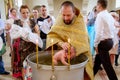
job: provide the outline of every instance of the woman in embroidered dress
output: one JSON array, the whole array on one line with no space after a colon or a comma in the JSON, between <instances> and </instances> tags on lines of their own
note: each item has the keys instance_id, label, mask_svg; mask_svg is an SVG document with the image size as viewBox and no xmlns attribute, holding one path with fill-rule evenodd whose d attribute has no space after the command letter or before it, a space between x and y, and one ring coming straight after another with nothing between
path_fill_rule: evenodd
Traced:
<instances>
[{"instance_id":1,"label":"woman in embroidered dress","mask_svg":"<svg viewBox=\"0 0 120 80\"><path fill-rule=\"evenodd\" d=\"M22 75L23 71L23 62L27 56L33 52L35 52L35 44L31 43L33 42L28 42L28 41L23 39L20 37L21 38L14 39L13 44L13 48L12 59L13 73L13 77L20 78L18 79L23 80L23 73ZM19 20L14 21L14 24L16 24L24 28L24 29L28 29L26 30L33 32L37 34L39 34L39 29L36 25L35 27L35 23L31 20L29 19L29 15L30 11L28 7L26 5L22 5L20 9L21 19ZM30 25L30 27L28 26L25 25Z\"/></svg>"}]
</instances>

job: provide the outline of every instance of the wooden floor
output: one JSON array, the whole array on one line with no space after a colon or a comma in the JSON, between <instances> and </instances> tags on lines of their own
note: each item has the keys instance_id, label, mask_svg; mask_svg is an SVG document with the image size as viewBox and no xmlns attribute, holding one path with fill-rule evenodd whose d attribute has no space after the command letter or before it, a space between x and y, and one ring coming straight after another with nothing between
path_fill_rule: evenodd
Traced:
<instances>
[{"instance_id":1,"label":"wooden floor","mask_svg":"<svg viewBox=\"0 0 120 80\"><path fill-rule=\"evenodd\" d=\"M3 55L4 64L6 71L9 71L11 73L11 66L10 68L11 64L11 59L10 58L12 57L9 57L9 52L10 54L9 50L10 51L8 47L7 46L7 50L6 54ZM99 71L95 77L95 79L93 80L109 80L104 70L100 70L102 71ZM0 75L0 80L17 80L13 78L11 74L10 73L10 75L5 76L7 75ZM120 65L116 67L116 66L113 65L113 66L118 78L118 80L120 80ZM119 59L119 64L120 62L120 57Z\"/></svg>"}]
</instances>

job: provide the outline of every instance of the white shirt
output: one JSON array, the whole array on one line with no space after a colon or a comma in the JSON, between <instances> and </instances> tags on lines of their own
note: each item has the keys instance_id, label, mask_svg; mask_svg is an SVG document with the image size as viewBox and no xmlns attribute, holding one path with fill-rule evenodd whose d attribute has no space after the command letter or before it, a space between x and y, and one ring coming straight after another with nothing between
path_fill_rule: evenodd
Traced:
<instances>
[{"instance_id":1,"label":"white shirt","mask_svg":"<svg viewBox=\"0 0 120 80\"><path fill-rule=\"evenodd\" d=\"M114 37L114 33L115 29L114 22L115 22L113 18L108 12L107 10L103 10L105 11L101 11L97 16L95 24L95 39L94 46L97 47L100 42L101 41L109 38L113 38Z\"/></svg>"}]
</instances>

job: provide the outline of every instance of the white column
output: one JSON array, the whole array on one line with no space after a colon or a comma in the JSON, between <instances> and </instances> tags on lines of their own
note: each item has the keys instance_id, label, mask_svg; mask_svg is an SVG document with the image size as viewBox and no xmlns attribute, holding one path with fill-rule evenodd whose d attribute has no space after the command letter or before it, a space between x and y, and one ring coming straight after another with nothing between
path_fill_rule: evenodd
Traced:
<instances>
[{"instance_id":1,"label":"white column","mask_svg":"<svg viewBox=\"0 0 120 80\"><path fill-rule=\"evenodd\" d=\"M92 9L97 5L97 1L99 0L89 0L87 11L87 14L92 11Z\"/></svg>"},{"instance_id":2,"label":"white column","mask_svg":"<svg viewBox=\"0 0 120 80\"><path fill-rule=\"evenodd\" d=\"M5 11L5 7L4 0L0 0L0 7L1 17L4 21L6 18Z\"/></svg>"},{"instance_id":3,"label":"white column","mask_svg":"<svg viewBox=\"0 0 120 80\"><path fill-rule=\"evenodd\" d=\"M116 6L116 0L111 0L109 1L108 2L108 7L107 7L109 11L117 9L115 8Z\"/></svg>"}]
</instances>

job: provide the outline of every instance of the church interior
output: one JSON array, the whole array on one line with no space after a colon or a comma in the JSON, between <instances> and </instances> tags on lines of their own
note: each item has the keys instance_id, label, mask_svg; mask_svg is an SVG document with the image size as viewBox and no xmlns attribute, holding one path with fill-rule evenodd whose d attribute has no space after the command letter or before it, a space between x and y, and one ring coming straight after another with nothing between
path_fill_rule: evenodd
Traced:
<instances>
[{"instance_id":1,"label":"church interior","mask_svg":"<svg viewBox=\"0 0 120 80\"><path fill-rule=\"evenodd\" d=\"M65 1L67 1L65 0L0 0L0 9L1 19L5 21L9 18L10 9L13 8L15 8L17 10L17 14L20 14L19 10L21 6L22 5L26 5L28 6L30 10L30 14L32 14L32 12L34 8L34 7L38 7L39 9L39 6L44 5L46 6L47 10L47 14L51 15L52 16L56 19L56 18L58 15L60 11L60 5ZM87 21L87 17L89 14L97 4L97 1L99 0L68 0L69 1L73 2L75 6L79 9L81 14L82 14L85 24ZM1 57L3 57L4 66L6 70L7 71L11 73L8 75L0 75L0 80L20 80L18 79L17 79L13 77L12 78L11 63L11 58L9 52L10 54L10 47L7 46L9 44L6 44L6 51L7 50L5 54ZM108 0L108 5L107 9L109 12L112 11L116 11L116 12L120 17L120 0ZM99 70L97 74L95 76L94 80L109 80L105 71L104 70L104 69L100 70ZM115 71L118 78L118 80L120 80L120 57L118 60L118 66L117 66L113 64L113 68ZM93 55L93 61L95 57ZM119 20L120 22L120 18L119 16ZM30 79L26 79L24 80L28 80ZM74 72L73 74L75 74ZM38 78L37 80L39 80Z\"/></svg>"}]
</instances>

